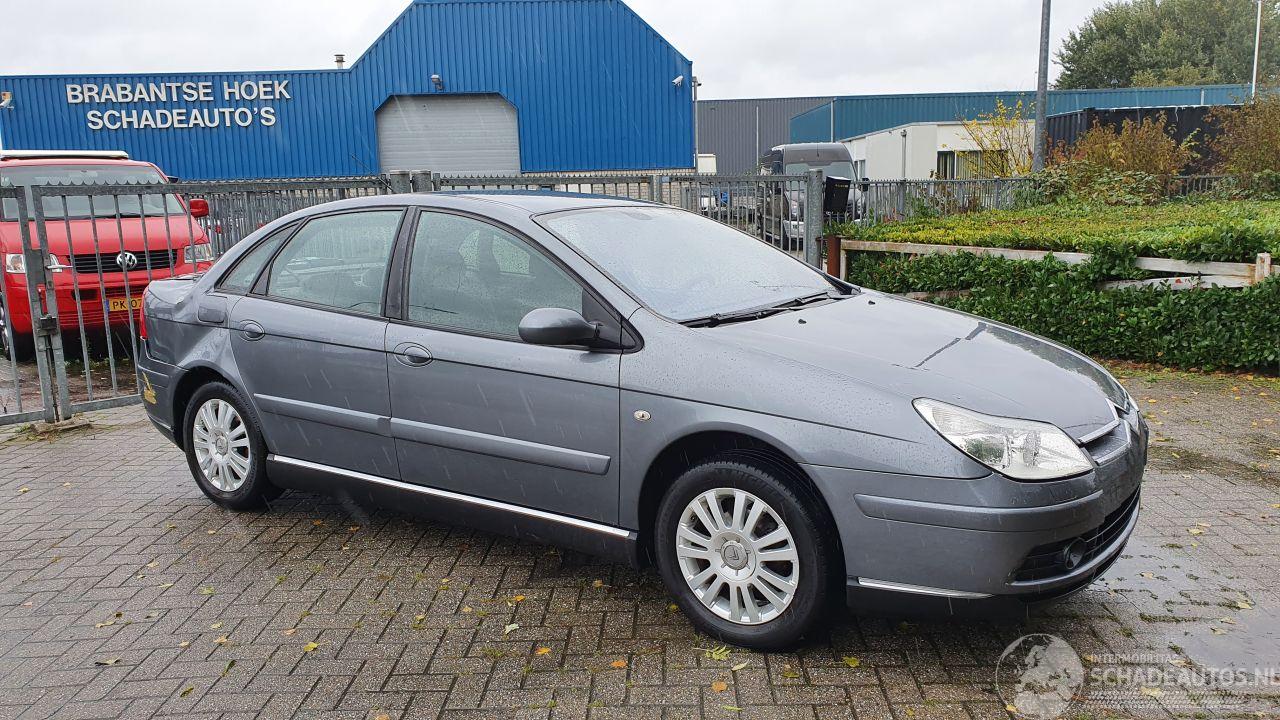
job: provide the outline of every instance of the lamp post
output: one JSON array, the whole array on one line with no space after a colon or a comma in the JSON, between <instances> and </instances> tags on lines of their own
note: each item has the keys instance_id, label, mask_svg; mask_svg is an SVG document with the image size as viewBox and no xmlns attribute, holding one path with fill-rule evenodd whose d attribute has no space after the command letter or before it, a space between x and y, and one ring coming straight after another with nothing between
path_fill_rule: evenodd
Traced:
<instances>
[{"instance_id":1,"label":"lamp post","mask_svg":"<svg viewBox=\"0 0 1280 720\"><path fill-rule=\"evenodd\" d=\"M1050 0L1043 0L1042 9L1038 75L1035 106L1033 172L1037 172L1044 169L1046 148L1047 80L1049 53Z\"/></svg>"},{"instance_id":2,"label":"lamp post","mask_svg":"<svg viewBox=\"0 0 1280 720\"><path fill-rule=\"evenodd\" d=\"M1253 60L1253 66L1251 88L1251 97L1256 97L1257 89L1261 28L1263 0L1257 0L1257 13L1255 37L1255 46Z\"/></svg>"}]
</instances>

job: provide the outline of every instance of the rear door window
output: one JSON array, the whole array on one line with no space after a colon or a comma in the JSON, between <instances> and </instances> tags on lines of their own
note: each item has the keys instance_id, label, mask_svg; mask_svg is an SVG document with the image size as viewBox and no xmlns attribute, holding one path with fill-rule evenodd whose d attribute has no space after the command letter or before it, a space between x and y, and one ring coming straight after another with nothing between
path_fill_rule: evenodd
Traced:
<instances>
[{"instance_id":1,"label":"rear door window","mask_svg":"<svg viewBox=\"0 0 1280 720\"><path fill-rule=\"evenodd\" d=\"M390 257L403 212L397 209L357 212L319 217L309 221L292 237L272 262L265 292L270 297L365 314L375 315L380 313Z\"/></svg>"}]
</instances>

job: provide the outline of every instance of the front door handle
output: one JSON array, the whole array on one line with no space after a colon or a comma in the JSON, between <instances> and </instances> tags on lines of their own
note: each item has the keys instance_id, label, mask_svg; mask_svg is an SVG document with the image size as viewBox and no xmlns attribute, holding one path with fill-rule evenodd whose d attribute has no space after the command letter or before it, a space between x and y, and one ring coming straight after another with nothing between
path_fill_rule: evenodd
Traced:
<instances>
[{"instance_id":1,"label":"front door handle","mask_svg":"<svg viewBox=\"0 0 1280 720\"><path fill-rule=\"evenodd\" d=\"M241 322L240 330L244 337L250 341L255 341L264 337L266 333L264 328L258 323L251 320Z\"/></svg>"},{"instance_id":2,"label":"front door handle","mask_svg":"<svg viewBox=\"0 0 1280 720\"><path fill-rule=\"evenodd\" d=\"M412 343L402 343L394 349L393 354L398 362L408 366L424 366L428 364L433 360L433 356L425 347Z\"/></svg>"}]
</instances>

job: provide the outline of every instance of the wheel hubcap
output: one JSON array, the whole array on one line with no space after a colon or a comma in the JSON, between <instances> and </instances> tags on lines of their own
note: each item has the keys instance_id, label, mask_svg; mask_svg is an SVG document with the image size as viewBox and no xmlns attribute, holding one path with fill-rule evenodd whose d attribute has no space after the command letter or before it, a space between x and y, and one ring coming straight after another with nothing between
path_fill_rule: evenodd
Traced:
<instances>
[{"instance_id":1,"label":"wheel hubcap","mask_svg":"<svg viewBox=\"0 0 1280 720\"><path fill-rule=\"evenodd\" d=\"M748 625L765 623L778 617L790 604L796 593L800 570L795 542L788 528L773 508L752 493L732 488L717 488L698 495L684 509L676 531L676 553L682 574L695 596L713 613L734 623Z\"/></svg>"},{"instance_id":2,"label":"wheel hubcap","mask_svg":"<svg viewBox=\"0 0 1280 720\"><path fill-rule=\"evenodd\" d=\"M241 487L247 479L251 467L252 457L247 427L233 406L220 399L211 399L203 404L196 413L192 428L192 440L198 465L205 479L215 488L224 492L233 492Z\"/></svg>"}]
</instances>

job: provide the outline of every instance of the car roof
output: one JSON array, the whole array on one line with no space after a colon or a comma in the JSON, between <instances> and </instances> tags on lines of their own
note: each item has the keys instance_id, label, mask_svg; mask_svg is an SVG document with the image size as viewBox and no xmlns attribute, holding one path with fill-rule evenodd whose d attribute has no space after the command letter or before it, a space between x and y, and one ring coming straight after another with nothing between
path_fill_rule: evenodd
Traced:
<instances>
[{"instance_id":1,"label":"car roof","mask_svg":"<svg viewBox=\"0 0 1280 720\"><path fill-rule=\"evenodd\" d=\"M648 201L597 194L536 190L461 190L409 196L429 201L432 195L475 199L475 200L499 203L527 211L531 214L604 206L647 206L655 204Z\"/></svg>"},{"instance_id":2,"label":"car roof","mask_svg":"<svg viewBox=\"0 0 1280 720\"><path fill-rule=\"evenodd\" d=\"M43 166L75 166L98 165L121 166L152 167L150 163L143 161L128 159L100 158L86 157L58 157L20 158L2 157L0 161L0 167Z\"/></svg>"},{"instance_id":3,"label":"car roof","mask_svg":"<svg viewBox=\"0 0 1280 720\"><path fill-rule=\"evenodd\" d=\"M469 204L474 203L480 209L486 204L499 204L531 215L568 210L603 207L659 207L657 203L605 195L531 190L462 190L366 196L336 201L298 211L293 216L307 216L319 211L351 207L364 207L388 205L407 205L425 207L457 207L459 200Z\"/></svg>"}]
</instances>

